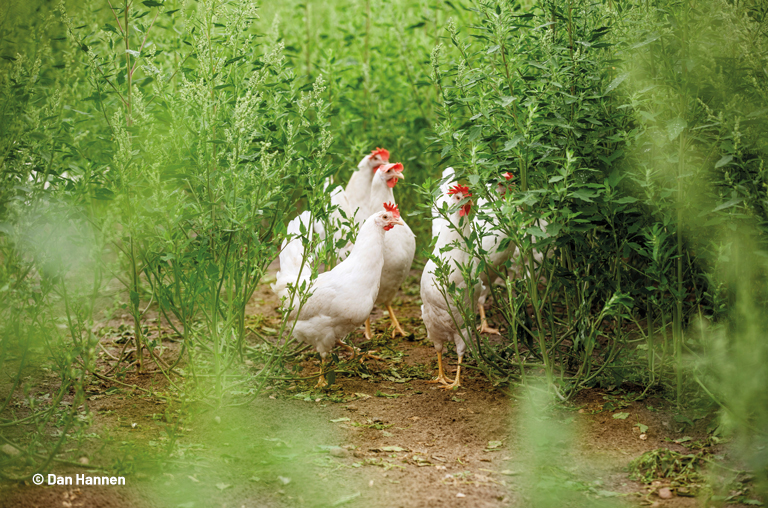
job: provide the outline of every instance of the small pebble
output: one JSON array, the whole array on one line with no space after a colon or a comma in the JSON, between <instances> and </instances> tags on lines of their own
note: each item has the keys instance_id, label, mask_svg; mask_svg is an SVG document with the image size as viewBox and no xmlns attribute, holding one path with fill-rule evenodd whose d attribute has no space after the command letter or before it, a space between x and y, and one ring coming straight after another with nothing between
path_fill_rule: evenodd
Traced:
<instances>
[{"instance_id":1,"label":"small pebble","mask_svg":"<svg viewBox=\"0 0 768 508\"><path fill-rule=\"evenodd\" d=\"M673 495L670 489L666 487L659 489L658 494L658 496L662 499L669 499L673 497Z\"/></svg>"},{"instance_id":2,"label":"small pebble","mask_svg":"<svg viewBox=\"0 0 768 508\"><path fill-rule=\"evenodd\" d=\"M79 463L83 465L87 465L89 464L89 460L88 457L87 457L83 456L85 457L80 457L78 460Z\"/></svg>"},{"instance_id":3,"label":"small pebble","mask_svg":"<svg viewBox=\"0 0 768 508\"><path fill-rule=\"evenodd\" d=\"M643 433L639 435L640 440L647 440L647 435Z\"/></svg>"},{"instance_id":4,"label":"small pebble","mask_svg":"<svg viewBox=\"0 0 768 508\"><path fill-rule=\"evenodd\" d=\"M220 424L221 422L221 418L219 416L215 416L214 421L216 422L214 423Z\"/></svg>"},{"instance_id":5,"label":"small pebble","mask_svg":"<svg viewBox=\"0 0 768 508\"><path fill-rule=\"evenodd\" d=\"M456 497L458 498L462 498L466 497L465 494L461 493L457 493Z\"/></svg>"}]
</instances>

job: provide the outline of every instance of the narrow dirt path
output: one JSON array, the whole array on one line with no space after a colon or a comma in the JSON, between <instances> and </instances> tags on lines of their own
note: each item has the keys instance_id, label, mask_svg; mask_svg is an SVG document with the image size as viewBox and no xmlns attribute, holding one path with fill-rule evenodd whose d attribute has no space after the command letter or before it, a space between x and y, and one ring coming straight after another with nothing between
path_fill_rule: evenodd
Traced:
<instances>
[{"instance_id":1,"label":"narrow dirt path","mask_svg":"<svg viewBox=\"0 0 768 508\"><path fill-rule=\"evenodd\" d=\"M90 403L95 415L94 436L85 449L91 460L124 471L129 481L125 488L0 484L0 507L50 506L159 507L315 507L338 506L380 508L549 506L615 506L659 503L663 507L695 506L695 499L677 496L665 501L656 496L661 484L648 488L627 478L626 465L645 451L664 446L686 453L690 449L670 441L683 436L683 430L656 401L633 402L623 395L594 390L583 393L570 408L549 406L538 413L526 410L526 398L507 395L474 370L467 368L461 389L447 391L425 381L436 372L436 356L419 316L418 272L413 272L396 303L398 318L412 337L388 339L388 319L378 309L373 315L375 343L387 361L367 361L352 374L339 373L331 390L313 390L314 381L274 381L263 394L245 406L217 409L194 403L177 414L188 413L179 429L163 406L137 392L113 391L104 385ZM250 324L268 334L278 321L277 301L264 280L248 308ZM300 375L309 376L318 370L316 355L307 354L299 360ZM125 382L162 386L162 378L129 374ZM83 470L55 466L54 473L75 475ZM362 331L356 332L350 340L363 347ZM455 357L449 355L450 373L455 369ZM647 428L642 439L638 422ZM169 459L163 450L174 450Z\"/></svg>"}]
</instances>

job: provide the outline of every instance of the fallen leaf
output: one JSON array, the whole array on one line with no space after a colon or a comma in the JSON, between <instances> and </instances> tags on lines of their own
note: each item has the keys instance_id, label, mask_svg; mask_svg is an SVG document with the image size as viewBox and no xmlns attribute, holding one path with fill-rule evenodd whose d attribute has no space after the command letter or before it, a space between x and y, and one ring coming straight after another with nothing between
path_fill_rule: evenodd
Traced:
<instances>
[{"instance_id":1,"label":"fallen leaf","mask_svg":"<svg viewBox=\"0 0 768 508\"><path fill-rule=\"evenodd\" d=\"M219 490L224 490L230 487L232 485L223 483L217 483L216 486Z\"/></svg>"},{"instance_id":2,"label":"fallen leaf","mask_svg":"<svg viewBox=\"0 0 768 508\"><path fill-rule=\"evenodd\" d=\"M641 434L645 434L648 430L648 426L641 423L636 423L635 426L638 427Z\"/></svg>"},{"instance_id":3,"label":"fallen leaf","mask_svg":"<svg viewBox=\"0 0 768 508\"><path fill-rule=\"evenodd\" d=\"M489 441L487 445L487 448L490 449L495 449L501 447L503 443L501 442L503 441Z\"/></svg>"},{"instance_id":4,"label":"fallen leaf","mask_svg":"<svg viewBox=\"0 0 768 508\"><path fill-rule=\"evenodd\" d=\"M1 448L0 446L0 451L1 451L7 455L12 456L17 456L21 453L18 449L13 446L9 444L4 444Z\"/></svg>"},{"instance_id":5,"label":"fallen leaf","mask_svg":"<svg viewBox=\"0 0 768 508\"><path fill-rule=\"evenodd\" d=\"M193 476L189 475L188 474L188 478L192 481L196 483L199 483L199 480Z\"/></svg>"},{"instance_id":6,"label":"fallen leaf","mask_svg":"<svg viewBox=\"0 0 768 508\"><path fill-rule=\"evenodd\" d=\"M277 476L278 480L284 485L288 485L291 481L291 479L286 477L281 476Z\"/></svg>"},{"instance_id":7,"label":"fallen leaf","mask_svg":"<svg viewBox=\"0 0 768 508\"><path fill-rule=\"evenodd\" d=\"M392 452L401 452L408 451L407 449L397 446L387 446L376 449L371 450L373 451Z\"/></svg>"},{"instance_id":8,"label":"fallen leaf","mask_svg":"<svg viewBox=\"0 0 768 508\"><path fill-rule=\"evenodd\" d=\"M615 419L619 419L624 420L628 418L630 414L631 413L625 412L621 412L613 414L613 418Z\"/></svg>"},{"instance_id":9,"label":"fallen leaf","mask_svg":"<svg viewBox=\"0 0 768 508\"><path fill-rule=\"evenodd\" d=\"M350 418L346 417L340 417L342 418L332 419L329 421L333 423L345 422L350 421Z\"/></svg>"}]
</instances>

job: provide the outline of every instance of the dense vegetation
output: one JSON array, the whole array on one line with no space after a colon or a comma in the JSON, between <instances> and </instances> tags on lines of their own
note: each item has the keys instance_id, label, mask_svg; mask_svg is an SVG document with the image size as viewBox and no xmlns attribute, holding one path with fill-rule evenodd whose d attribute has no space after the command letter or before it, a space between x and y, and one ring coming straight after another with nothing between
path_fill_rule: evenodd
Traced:
<instances>
[{"instance_id":1,"label":"dense vegetation","mask_svg":"<svg viewBox=\"0 0 768 508\"><path fill-rule=\"evenodd\" d=\"M503 319L508 335L491 344L470 326L465 338L477 367L497 383L524 382L542 367L549 390L564 399L586 387L631 384L671 395L680 404L700 398L720 408L722 424L743 440L754 470L768 473L768 463L755 442L765 443L768 423L765 264L768 205L766 194L768 82L765 78L768 6L757 0L556 2L361 0L344 6L291 0L260 7L249 1L40 2L10 2L0 15L0 362L15 369L13 387L0 404L4 419L14 393L32 368L58 375L60 387L51 404L25 417L41 430L21 443L30 453L29 475L46 467L72 429L86 429L91 416L77 409L93 376L120 381L128 369L147 369L140 356L120 359L107 373L94 366L100 338L93 332L105 296L133 317L132 346L148 350L152 366L168 378L170 392L217 403L236 396L256 397L267 376L283 368L283 349L257 348L262 367L246 394L228 376L243 362L246 349L245 307L276 254L288 219L300 207L327 216L326 177L345 182L363 153L383 145L405 166L409 184L397 199L417 235L422 260L429 256L429 214L443 168L449 165L487 204L476 212L493 226L476 228L465 247L485 260L479 240L493 229L505 232L520 252L508 265L519 274L493 288L494 318ZM159 357L144 316L152 304L175 323L184 350L171 361ZM505 171L515 175L503 200L493 190ZM66 413L52 411L70 389L78 395ZM488 266L482 262L463 268L468 282ZM51 423L64 425L57 441L42 431ZM475 309L462 306L466 321L475 323ZM459 304L463 289L445 287ZM2 422L3 430L19 423L13 417Z\"/></svg>"}]
</instances>

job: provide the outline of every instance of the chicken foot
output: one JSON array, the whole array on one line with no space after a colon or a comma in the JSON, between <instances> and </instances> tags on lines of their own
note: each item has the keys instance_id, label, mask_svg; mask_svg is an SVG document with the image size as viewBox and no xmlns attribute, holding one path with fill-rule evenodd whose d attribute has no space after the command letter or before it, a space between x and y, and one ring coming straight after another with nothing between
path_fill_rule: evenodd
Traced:
<instances>
[{"instance_id":1,"label":"chicken foot","mask_svg":"<svg viewBox=\"0 0 768 508\"><path fill-rule=\"evenodd\" d=\"M439 371L438 373L438 377L432 380L426 381L427 383L434 384L439 383L445 385L450 385L452 382L448 379L445 376L442 359L442 353L438 352L438 367Z\"/></svg>"},{"instance_id":2,"label":"chicken foot","mask_svg":"<svg viewBox=\"0 0 768 508\"><path fill-rule=\"evenodd\" d=\"M368 317L365 322L365 326L364 335L367 340L372 340L370 317Z\"/></svg>"},{"instance_id":3,"label":"chicken foot","mask_svg":"<svg viewBox=\"0 0 768 508\"><path fill-rule=\"evenodd\" d=\"M408 335L402 328L399 323L395 315L393 308L388 303L387 308L389 315L391 321L394 326L391 337L393 340L398 332L400 334L404 337L407 337Z\"/></svg>"},{"instance_id":4,"label":"chicken foot","mask_svg":"<svg viewBox=\"0 0 768 508\"><path fill-rule=\"evenodd\" d=\"M498 329L490 327L487 322L484 305L478 302L478 308L481 319L481 324L477 328L480 333L485 333L497 335L500 335L500 331Z\"/></svg>"},{"instance_id":5,"label":"chicken foot","mask_svg":"<svg viewBox=\"0 0 768 508\"><path fill-rule=\"evenodd\" d=\"M349 345L340 340L336 340L336 345L340 346L345 349L352 352L355 357L359 355L361 357L360 361L362 362L364 358L367 358L375 360L384 361L384 358L365 352L363 352L358 348Z\"/></svg>"},{"instance_id":6,"label":"chicken foot","mask_svg":"<svg viewBox=\"0 0 768 508\"><path fill-rule=\"evenodd\" d=\"M322 359L320 365L320 373L317 384L315 386L316 389L325 388L328 384L325 378L325 367L327 363L328 359Z\"/></svg>"},{"instance_id":7,"label":"chicken foot","mask_svg":"<svg viewBox=\"0 0 768 508\"><path fill-rule=\"evenodd\" d=\"M457 367L456 376L454 382L450 384L443 386L439 387L448 390L461 386L460 381L460 373L461 365L463 357L459 355L458 359L458 363Z\"/></svg>"}]
</instances>

